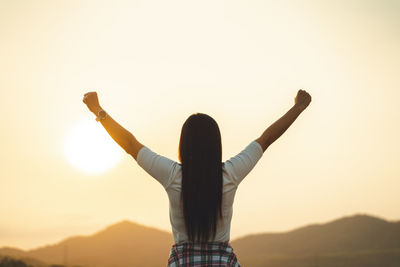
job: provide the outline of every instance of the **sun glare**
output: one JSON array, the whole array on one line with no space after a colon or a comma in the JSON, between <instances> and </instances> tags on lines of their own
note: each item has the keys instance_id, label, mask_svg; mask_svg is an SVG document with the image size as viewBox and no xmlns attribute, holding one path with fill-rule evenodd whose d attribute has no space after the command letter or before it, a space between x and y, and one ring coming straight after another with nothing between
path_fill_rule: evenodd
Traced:
<instances>
[{"instance_id":1,"label":"sun glare","mask_svg":"<svg viewBox=\"0 0 400 267\"><path fill-rule=\"evenodd\" d=\"M93 174L97 174L102 173L112 168L121 160L123 155L122 150L108 134L101 124L93 119L82 119L75 124L66 135L63 145L63 151L69 163L74 167L86 173Z\"/></svg>"}]
</instances>

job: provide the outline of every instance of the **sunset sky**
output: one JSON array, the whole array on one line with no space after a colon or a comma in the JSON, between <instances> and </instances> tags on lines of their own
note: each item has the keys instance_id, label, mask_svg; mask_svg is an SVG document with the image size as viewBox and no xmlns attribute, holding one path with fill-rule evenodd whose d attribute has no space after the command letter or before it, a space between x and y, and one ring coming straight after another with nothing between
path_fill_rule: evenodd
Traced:
<instances>
[{"instance_id":1,"label":"sunset sky","mask_svg":"<svg viewBox=\"0 0 400 267\"><path fill-rule=\"evenodd\" d=\"M238 153L292 107L297 91L302 88L311 94L312 102L285 133L266 150L260 161L239 187L235 199L231 233L231 239L250 233L284 231L315 222L322 222L357 213L365 213L391 220L400 220L400 15L400 1L359 0L351 1L203 1L28 1L0 0L0 159L0 246L11 246L26 249L57 242L71 235L92 233L124 219L170 231L167 194L159 183L150 176L106 134L104 129L82 101L84 93L96 90L102 107L119 123L136 136L139 141L158 153L176 160L181 127L187 117L196 112L208 113L218 122L221 131L224 161ZM93 133L101 149L95 153L85 145ZM84 171L85 167L95 168L93 172Z\"/></svg>"}]
</instances>

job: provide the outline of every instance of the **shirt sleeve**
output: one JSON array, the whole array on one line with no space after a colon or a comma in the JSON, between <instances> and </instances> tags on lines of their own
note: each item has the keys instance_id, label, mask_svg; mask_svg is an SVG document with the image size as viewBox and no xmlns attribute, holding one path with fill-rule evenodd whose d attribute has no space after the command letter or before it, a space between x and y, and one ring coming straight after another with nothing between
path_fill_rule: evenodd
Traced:
<instances>
[{"instance_id":1,"label":"shirt sleeve","mask_svg":"<svg viewBox=\"0 0 400 267\"><path fill-rule=\"evenodd\" d=\"M150 149L145 146L139 150L137 157L137 161L138 165L142 167L145 171L158 181L165 189L171 184L173 176L179 165L178 163L166 157L160 155L154 152Z\"/></svg>"},{"instance_id":2,"label":"shirt sleeve","mask_svg":"<svg viewBox=\"0 0 400 267\"><path fill-rule=\"evenodd\" d=\"M238 186L240 183L254 167L259 160L263 156L263 151L261 145L256 141L252 141L249 145L238 154L225 162L225 169L228 173L233 182Z\"/></svg>"}]
</instances>

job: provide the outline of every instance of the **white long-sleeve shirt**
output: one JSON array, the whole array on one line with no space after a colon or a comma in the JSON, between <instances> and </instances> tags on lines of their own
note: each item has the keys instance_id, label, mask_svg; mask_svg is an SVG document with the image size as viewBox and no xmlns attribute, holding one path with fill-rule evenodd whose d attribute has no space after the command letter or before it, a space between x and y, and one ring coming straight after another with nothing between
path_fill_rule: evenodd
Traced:
<instances>
[{"instance_id":1,"label":"white long-sleeve shirt","mask_svg":"<svg viewBox=\"0 0 400 267\"><path fill-rule=\"evenodd\" d=\"M158 154L149 149L145 146L140 149L137 158L138 164L148 173L164 186L169 198L169 214L174 240L176 244L188 242L188 238L186 231L180 194L181 194L181 183L182 179L181 164ZM237 155L224 162L222 169L223 179L222 220L218 220L217 225L216 235L214 239L208 241L219 242L229 242L230 238L230 228L233 210L232 209L235 194L239 184L254 167L263 154L263 150L258 142L253 141Z\"/></svg>"}]
</instances>

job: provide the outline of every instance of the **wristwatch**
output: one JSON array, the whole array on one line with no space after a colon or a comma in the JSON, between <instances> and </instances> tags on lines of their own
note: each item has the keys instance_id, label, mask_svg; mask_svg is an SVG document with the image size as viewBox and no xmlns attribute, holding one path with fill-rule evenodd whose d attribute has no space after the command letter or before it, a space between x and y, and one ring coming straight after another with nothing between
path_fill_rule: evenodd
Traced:
<instances>
[{"instance_id":1,"label":"wristwatch","mask_svg":"<svg viewBox=\"0 0 400 267\"><path fill-rule=\"evenodd\" d=\"M101 109L100 109L97 114L96 121L104 120L107 116L107 112L105 110Z\"/></svg>"}]
</instances>

